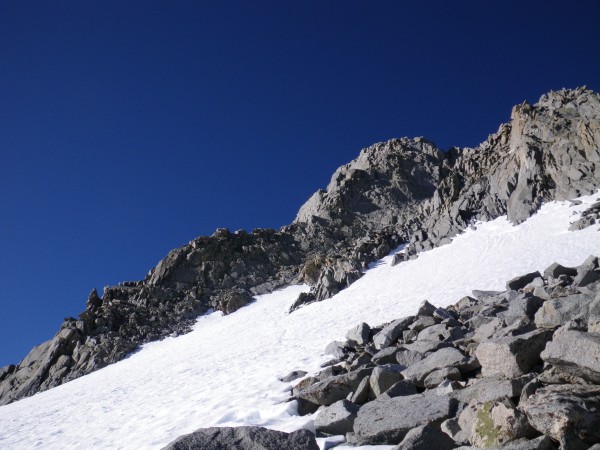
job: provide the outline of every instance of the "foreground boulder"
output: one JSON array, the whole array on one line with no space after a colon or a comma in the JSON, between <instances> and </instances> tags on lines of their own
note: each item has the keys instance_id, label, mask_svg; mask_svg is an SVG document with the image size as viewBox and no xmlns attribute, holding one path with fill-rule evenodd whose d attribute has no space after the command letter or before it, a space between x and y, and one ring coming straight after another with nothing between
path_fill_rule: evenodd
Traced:
<instances>
[{"instance_id":1,"label":"foreground boulder","mask_svg":"<svg viewBox=\"0 0 600 450\"><path fill-rule=\"evenodd\" d=\"M512 378L526 374L531 369L540 362L540 354L551 337L552 333L548 330L537 330L521 335L507 337L482 343L478 347L476 351L476 355L482 368L482 375L487 376L497 374L501 374L508 378Z\"/></svg>"},{"instance_id":2,"label":"foreground boulder","mask_svg":"<svg viewBox=\"0 0 600 450\"><path fill-rule=\"evenodd\" d=\"M286 433L259 427L212 427L198 430L190 434L182 436L168 445L162 450L279 450L284 449L307 450L319 450L314 434L307 430L300 430L290 433Z\"/></svg>"},{"instance_id":3,"label":"foreground boulder","mask_svg":"<svg viewBox=\"0 0 600 450\"><path fill-rule=\"evenodd\" d=\"M566 330L556 333L553 340L549 342L541 356L546 362L553 365L562 371L566 372L594 383L600 384L600 335L573 330Z\"/></svg>"},{"instance_id":4,"label":"foreground boulder","mask_svg":"<svg viewBox=\"0 0 600 450\"><path fill-rule=\"evenodd\" d=\"M562 449L571 450L586 449L593 444L600 442L600 386L566 385L552 385L538 389L535 393L527 398L520 407L525 412L531 425L541 433L549 436L559 442Z\"/></svg>"},{"instance_id":5,"label":"foreground boulder","mask_svg":"<svg viewBox=\"0 0 600 450\"><path fill-rule=\"evenodd\" d=\"M456 401L446 396L440 396L428 394L416 394L418 395L403 396L373 401L362 406L354 423L355 442L361 445L372 444L399 444L411 429L434 422L440 422L454 414L456 407Z\"/></svg>"}]
</instances>

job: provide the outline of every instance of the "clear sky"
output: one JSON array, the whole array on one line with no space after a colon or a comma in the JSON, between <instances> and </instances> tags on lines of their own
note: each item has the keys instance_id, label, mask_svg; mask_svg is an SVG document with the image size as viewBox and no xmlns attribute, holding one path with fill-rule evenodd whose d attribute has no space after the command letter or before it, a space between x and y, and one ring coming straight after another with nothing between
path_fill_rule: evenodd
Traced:
<instances>
[{"instance_id":1,"label":"clear sky","mask_svg":"<svg viewBox=\"0 0 600 450\"><path fill-rule=\"evenodd\" d=\"M64 318L82 312L90 289L141 278L171 249L223 226L232 229L281 226L292 221L298 208L315 190L326 185L334 169L354 158L362 147L395 137L427 136L442 148L477 145L509 118L511 106L526 99L533 103L547 90L585 85L600 91L600 3L596 1L441 1L437 2L363 1L59 1L0 1L0 366L18 362L33 346L52 337Z\"/></svg>"}]
</instances>

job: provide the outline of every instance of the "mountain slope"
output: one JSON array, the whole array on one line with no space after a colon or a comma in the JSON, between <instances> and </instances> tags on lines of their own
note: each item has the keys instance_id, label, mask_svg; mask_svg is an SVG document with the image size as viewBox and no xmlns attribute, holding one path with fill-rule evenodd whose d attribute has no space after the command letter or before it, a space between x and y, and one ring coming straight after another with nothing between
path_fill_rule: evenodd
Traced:
<instances>
[{"instance_id":1,"label":"mountain slope","mask_svg":"<svg viewBox=\"0 0 600 450\"><path fill-rule=\"evenodd\" d=\"M21 363L0 369L0 404L5 404L64 383L120 360L145 343L190 330L197 316L212 308L228 314L247 304L254 295L267 293L279 287L302 282L311 285L311 292L301 294L291 308L329 298L359 279L367 265L402 243L410 243L404 258L412 258L420 251L444 244L475 220L489 220L508 213L508 219L518 224L532 215L543 202L590 193L600 185L600 96L584 88L548 93L535 106L524 103L513 108L512 120L475 149L452 149L445 154L424 138L393 140L364 149L358 158L337 170L326 190L316 192L300 210L294 223L279 230L257 229L250 233L220 229L209 237L200 237L173 251L151 271L145 279L107 288L101 297L93 290L80 317L66 319L53 339L36 347Z\"/></svg>"},{"instance_id":2,"label":"mountain slope","mask_svg":"<svg viewBox=\"0 0 600 450\"><path fill-rule=\"evenodd\" d=\"M420 254L419 258L392 267L392 255L378 262L352 286L325 302L313 303L291 314L286 311L299 292L308 288L296 286L264 296L234 314L215 313L201 317L190 334L149 344L125 360L53 389L0 408L0 447L14 449L37 448L159 448L181 434L210 425L257 424L286 431L310 425L312 417L294 416L294 403L279 403L287 399L290 385L277 380L293 369L316 371L324 360L323 349L330 340L342 338L349 329L361 321L376 324L413 313L422 300L428 299L439 306L452 304L475 289L503 290L506 280L520 274L543 269L556 261L568 266L578 265L590 254L600 254L600 235L597 224L578 231L568 231L569 227L599 196L593 195L582 199L584 203L556 202L546 204L533 217L515 227L504 217L480 224L453 239L452 243Z\"/></svg>"}]
</instances>

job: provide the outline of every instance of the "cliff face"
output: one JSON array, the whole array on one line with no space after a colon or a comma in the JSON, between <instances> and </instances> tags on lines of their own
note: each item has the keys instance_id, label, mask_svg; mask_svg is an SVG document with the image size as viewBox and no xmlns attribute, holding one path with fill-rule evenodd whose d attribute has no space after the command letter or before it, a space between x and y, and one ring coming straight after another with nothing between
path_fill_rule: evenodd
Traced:
<instances>
[{"instance_id":1,"label":"cliff face","mask_svg":"<svg viewBox=\"0 0 600 450\"><path fill-rule=\"evenodd\" d=\"M0 404L5 404L61 384L119 360L146 342L188 331L197 316L212 308L229 314L248 303L253 296L293 283L306 282L312 286L311 293L302 295L295 306L330 297L360 277L367 264L381 257L403 242L410 244L403 258L415 257L418 251L444 244L475 220L487 220L506 214L513 222L521 222L533 214L545 200L572 198L600 188L600 96L584 88L546 93L535 106L524 103L515 107L510 121L475 149L452 149L445 154L424 138L392 140L365 148L355 160L337 169L326 189L316 192L301 208L293 223L279 230L257 229L250 233L220 229L209 237L200 237L171 252L143 280L106 288L101 299L94 289L80 317L66 319L53 339L36 347L17 365L0 368Z\"/></svg>"}]
</instances>

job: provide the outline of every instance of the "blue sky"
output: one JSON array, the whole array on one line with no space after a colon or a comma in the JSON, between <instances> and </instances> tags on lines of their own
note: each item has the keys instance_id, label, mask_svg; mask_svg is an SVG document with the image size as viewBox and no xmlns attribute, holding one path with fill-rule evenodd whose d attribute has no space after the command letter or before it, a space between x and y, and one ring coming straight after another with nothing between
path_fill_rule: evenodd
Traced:
<instances>
[{"instance_id":1,"label":"blue sky","mask_svg":"<svg viewBox=\"0 0 600 450\"><path fill-rule=\"evenodd\" d=\"M534 103L547 90L584 85L600 91L600 3L593 1L464 2L336 1L171 1L0 1L0 319L0 366L17 362L35 345L53 336L63 319L83 311L89 290L141 278L170 250L219 227L240 228L279 227L292 221L297 210L313 191L326 185L334 169L354 158L362 147L397 136L426 136L442 147L477 145L509 118L511 106L526 99Z\"/></svg>"}]
</instances>

